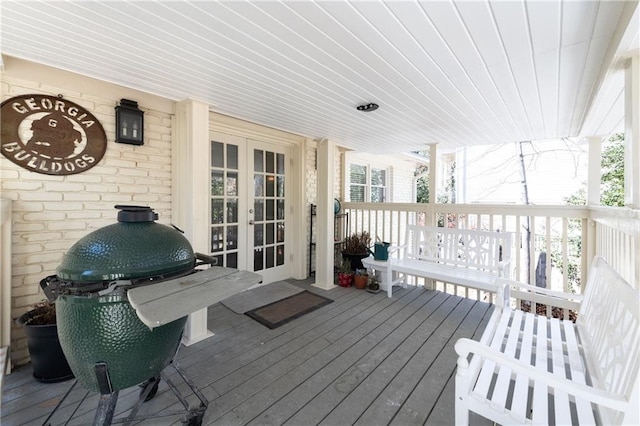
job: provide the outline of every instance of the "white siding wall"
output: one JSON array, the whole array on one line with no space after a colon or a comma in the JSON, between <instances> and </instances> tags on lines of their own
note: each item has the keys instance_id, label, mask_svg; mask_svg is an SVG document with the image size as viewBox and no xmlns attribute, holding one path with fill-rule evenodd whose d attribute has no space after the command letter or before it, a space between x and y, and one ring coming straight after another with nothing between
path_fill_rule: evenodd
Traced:
<instances>
[{"instance_id":1,"label":"white siding wall","mask_svg":"<svg viewBox=\"0 0 640 426\"><path fill-rule=\"evenodd\" d=\"M52 176L26 171L0 155L0 185L3 197L13 200L12 318L17 317L28 309L29 305L44 298L38 284L45 276L54 274L65 252L79 239L93 230L116 222L117 211L113 207L117 204L151 205L160 215L159 223L171 223L171 102L79 76L37 66L30 66L30 72L42 70L33 76L38 82L22 79L21 63L7 60L2 76L2 101L17 95L33 93L53 95L62 94L65 99L76 103L92 112L104 127L107 137L107 151L98 165L83 173L67 176ZM114 143L115 104L123 97L139 101L140 107L145 111L144 146L137 146ZM24 363L29 358L22 329L14 327L12 333L12 359L15 364Z\"/></svg>"}]
</instances>

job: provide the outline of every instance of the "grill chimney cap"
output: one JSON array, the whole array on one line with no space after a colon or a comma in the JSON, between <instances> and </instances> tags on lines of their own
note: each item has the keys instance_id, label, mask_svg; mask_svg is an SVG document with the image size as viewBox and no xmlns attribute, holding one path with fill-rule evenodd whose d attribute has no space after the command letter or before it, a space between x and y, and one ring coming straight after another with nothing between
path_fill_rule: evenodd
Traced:
<instances>
[{"instance_id":1,"label":"grill chimney cap","mask_svg":"<svg viewBox=\"0 0 640 426\"><path fill-rule=\"evenodd\" d=\"M158 214L153 211L153 209L147 206L120 205L116 205L115 208L119 210L117 217L118 222L153 222L158 219Z\"/></svg>"}]
</instances>

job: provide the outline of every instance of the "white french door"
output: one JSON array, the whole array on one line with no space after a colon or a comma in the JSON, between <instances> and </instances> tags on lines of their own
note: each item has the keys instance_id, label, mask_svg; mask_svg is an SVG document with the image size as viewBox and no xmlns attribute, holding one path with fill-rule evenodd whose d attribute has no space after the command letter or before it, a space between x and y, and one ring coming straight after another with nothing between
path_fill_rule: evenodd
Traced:
<instances>
[{"instance_id":1,"label":"white french door","mask_svg":"<svg viewBox=\"0 0 640 426\"><path fill-rule=\"evenodd\" d=\"M248 148L249 169L252 177L249 184L248 237L248 245L249 267L255 272L262 274L266 283L285 279L290 277L289 233L286 225L290 209L287 208L288 192L288 180L289 148L253 141L249 141Z\"/></svg>"},{"instance_id":2,"label":"white french door","mask_svg":"<svg viewBox=\"0 0 640 426\"><path fill-rule=\"evenodd\" d=\"M289 188L288 181L290 173L288 166L290 155L289 148L221 133L211 132L211 184L210 227L211 255L218 259L218 265L252 271L261 274L265 283L291 278L290 236L286 225L290 210L288 200Z\"/></svg>"}]
</instances>

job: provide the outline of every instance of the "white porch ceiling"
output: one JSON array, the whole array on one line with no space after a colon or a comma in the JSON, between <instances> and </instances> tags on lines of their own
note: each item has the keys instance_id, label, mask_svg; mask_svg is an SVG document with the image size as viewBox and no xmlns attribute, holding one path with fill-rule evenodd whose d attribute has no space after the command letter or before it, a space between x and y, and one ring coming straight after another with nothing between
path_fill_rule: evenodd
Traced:
<instances>
[{"instance_id":1,"label":"white porch ceiling","mask_svg":"<svg viewBox=\"0 0 640 426\"><path fill-rule=\"evenodd\" d=\"M637 1L249 1L224 1L3 1L1 7L1 53L48 65L176 100L189 98L207 102L214 111L313 138L329 138L342 146L374 153L402 152L423 149L427 143L439 143L446 147L555 138L608 133L622 122L620 71L612 70L621 51L638 49ZM381 106L376 112L357 112L356 105L376 102Z\"/></svg>"}]
</instances>

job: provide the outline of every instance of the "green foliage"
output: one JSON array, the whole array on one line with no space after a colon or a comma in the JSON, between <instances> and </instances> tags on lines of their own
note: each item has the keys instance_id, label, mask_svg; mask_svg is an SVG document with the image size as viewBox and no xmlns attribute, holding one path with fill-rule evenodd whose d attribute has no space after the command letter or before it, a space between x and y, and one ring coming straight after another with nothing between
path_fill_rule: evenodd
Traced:
<instances>
[{"instance_id":1,"label":"green foliage","mask_svg":"<svg viewBox=\"0 0 640 426\"><path fill-rule=\"evenodd\" d=\"M601 186L601 205L623 207L624 205L624 134L619 133L612 136L608 141L603 144L602 161L601 165L602 169Z\"/></svg>"},{"instance_id":2,"label":"green foliage","mask_svg":"<svg viewBox=\"0 0 640 426\"><path fill-rule=\"evenodd\" d=\"M429 176L423 176L417 179L416 185L416 189L417 203L429 203ZM425 165L419 165L414 172L414 176L419 176L424 174L428 171L428 167Z\"/></svg>"},{"instance_id":3,"label":"green foliage","mask_svg":"<svg viewBox=\"0 0 640 426\"><path fill-rule=\"evenodd\" d=\"M624 206L624 134L619 134L614 135L603 144L601 168L602 172L601 183L601 205L620 207ZM580 287L580 270L579 261L582 254L581 221L576 219L570 219L568 223L568 241L567 266L568 281L571 292ZM582 188L564 199L567 205L586 205L586 190ZM563 266L561 247L552 243L552 249L550 255L551 262L557 268L562 270Z\"/></svg>"}]
</instances>

